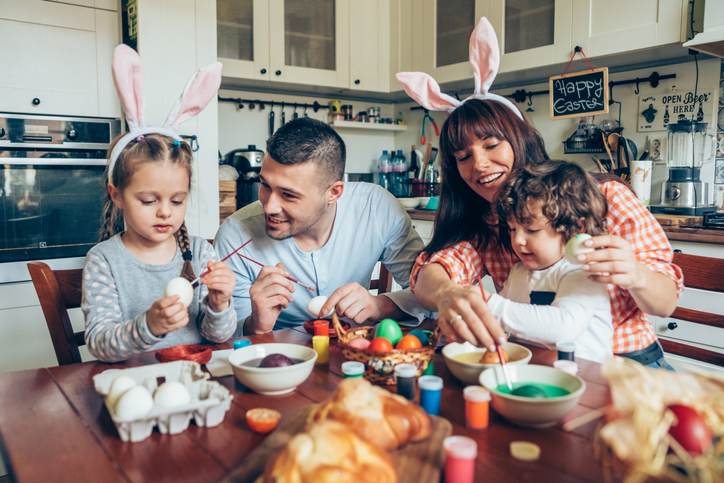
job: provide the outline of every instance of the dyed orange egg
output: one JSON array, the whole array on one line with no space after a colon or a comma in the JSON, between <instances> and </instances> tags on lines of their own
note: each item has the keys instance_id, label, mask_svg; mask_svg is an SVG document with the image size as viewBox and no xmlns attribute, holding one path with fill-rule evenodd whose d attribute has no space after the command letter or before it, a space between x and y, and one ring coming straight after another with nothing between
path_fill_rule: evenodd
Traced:
<instances>
[{"instance_id":1,"label":"dyed orange egg","mask_svg":"<svg viewBox=\"0 0 724 483\"><path fill-rule=\"evenodd\" d=\"M367 349L372 352L383 353L391 352L393 349L391 342L387 339L382 337L377 337L373 339Z\"/></svg>"},{"instance_id":2,"label":"dyed orange egg","mask_svg":"<svg viewBox=\"0 0 724 483\"><path fill-rule=\"evenodd\" d=\"M396 349L401 350L405 350L418 349L422 347L421 341L415 335L407 334L396 344Z\"/></svg>"}]
</instances>

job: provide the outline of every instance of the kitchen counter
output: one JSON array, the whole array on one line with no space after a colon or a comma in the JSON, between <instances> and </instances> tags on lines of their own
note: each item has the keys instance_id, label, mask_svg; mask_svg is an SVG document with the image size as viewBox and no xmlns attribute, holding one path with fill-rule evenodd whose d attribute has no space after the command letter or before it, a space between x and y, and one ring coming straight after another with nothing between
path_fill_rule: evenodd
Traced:
<instances>
[{"instance_id":1,"label":"kitchen counter","mask_svg":"<svg viewBox=\"0 0 724 483\"><path fill-rule=\"evenodd\" d=\"M664 226L664 230L671 241L681 241L716 244L720 245L724 245L724 230L714 229L710 229L699 226L684 227ZM407 211L411 219L422 221L434 221L436 213L435 211L414 209Z\"/></svg>"}]
</instances>

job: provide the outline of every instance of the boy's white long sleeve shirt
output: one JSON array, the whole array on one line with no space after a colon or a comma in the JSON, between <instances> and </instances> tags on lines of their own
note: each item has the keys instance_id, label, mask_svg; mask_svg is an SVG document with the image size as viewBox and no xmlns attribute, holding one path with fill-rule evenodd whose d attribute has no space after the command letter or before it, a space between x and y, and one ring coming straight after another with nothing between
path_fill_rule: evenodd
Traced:
<instances>
[{"instance_id":1,"label":"boy's white long sleeve shirt","mask_svg":"<svg viewBox=\"0 0 724 483\"><path fill-rule=\"evenodd\" d=\"M606 285L590 280L580 266L572 264L564 258L544 270L529 270L521 263L515 264L500 294L491 294L488 304L493 314L500 319L506 329L518 336L552 343L565 341L574 343L577 357L602 362L612 356L612 346L613 328L609 297ZM549 292L553 302L549 305L532 305L531 292Z\"/></svg>"}]
</instances>

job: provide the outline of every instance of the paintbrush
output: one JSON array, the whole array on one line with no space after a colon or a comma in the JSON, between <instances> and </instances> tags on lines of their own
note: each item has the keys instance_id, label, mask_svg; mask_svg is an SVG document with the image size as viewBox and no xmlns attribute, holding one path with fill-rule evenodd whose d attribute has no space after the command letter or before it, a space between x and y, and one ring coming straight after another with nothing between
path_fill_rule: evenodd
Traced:
<instances>
[{"instance_id":1,"label":"paintbrush","mask_svg":"<svg viewBox=\"0 0 724 483\"><path fill-rule=\"evenodd\" d=\"M238 247L233 251L221 259L222 262L225 261L247 245L252 242L252 239L249 239ZM190 282L193 287L197 286L202 278L208 274L212 270L208 269L204 271L197 277Z\"/></svg>"},{"instance_id":2,"label":"paintbrush","mask_svg":"<svg viewBox=\"0 0 724 483\"><path fill-rule=\"evenodd\" d=\"M495 345L499 360L505 379L506 385L511 392L513 387L507 368L504 357L504 352L501 344L495 341ZM486 299L483 287L483 281L482 276L479 280L479 289L484 301Z\"/></svg>"},{"instance_id":3,"label":"paintbrush","mask_svg":"<svg viewBox=\"0 0 724 483\"><path fill-rule=\"evenodd\" d=\"M285 278L299 285L307 290L311 292L315 292L316 290L315 288L304 284L295 278L285 274ZM251 262L263 268L264 264L243 254L239 253L238 256Z\"/></svg>"}]
</instances>

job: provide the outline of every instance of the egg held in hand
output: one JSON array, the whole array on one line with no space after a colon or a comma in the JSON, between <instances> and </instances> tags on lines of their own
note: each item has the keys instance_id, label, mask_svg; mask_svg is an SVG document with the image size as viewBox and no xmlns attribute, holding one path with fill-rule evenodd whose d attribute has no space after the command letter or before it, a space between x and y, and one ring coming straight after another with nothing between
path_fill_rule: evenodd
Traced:
<instances>
[{"instance_id":1,"label":"egg held in hand","mask_svg":"<svg viewBox=\"0 0 724 483\"><path fill-rule=\"evenodd\" d=\"M308 312L315 318L320 317L332 317L333 309L326 314L321 314L321 311L328 298L327 296L320 295L311 299L308 304L307 307Z\"/></svg>"},{"instance_id":2,"label":"egg held in hand","mask_svg":"<svg viewBox=\"0 0 724 483\"><path fill-rule=\"evenodd\" d=\"M165 289L165 296L170 297L175 295L179 297L179 301L185 306L188 307L193 300L194 290L190 282L186 279L182 277L176 277L169 281Z\"/></svg>"},{"instance_id":3,"label":"egg held in hand","mask_svg":"<svg viewBox=\"0 0 724 483\"><path fill-rule=\"evenodd\" d=\"M188 390L181 382L175 381L172 381L161 384L154 393L154 402L158 407L165 408L171 408L185 405L190 403L191 397Z\"/></svg>"},{"instance_id":4,"label":"egg held in hand","mask_svg":"<svg viewBox=\"0 0 724 483\"><path fill-rule=\"evenodd\" d=\"M592 238L591 235L585 234L577 234L566 243L565 250L565 257L570 263L577 264L581 264L577 257L582 254L591 253L593 249L585 246L584 243L588 240Z\"/></svg>"}]
</instances>

